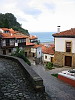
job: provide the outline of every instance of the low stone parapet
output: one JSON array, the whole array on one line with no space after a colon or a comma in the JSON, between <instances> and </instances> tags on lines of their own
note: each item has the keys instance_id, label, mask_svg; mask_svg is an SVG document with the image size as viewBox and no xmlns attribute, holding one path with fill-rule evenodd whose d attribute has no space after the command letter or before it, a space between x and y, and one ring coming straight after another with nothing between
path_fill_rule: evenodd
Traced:
<instances>
[{"instance_id":1,"label":"low stone parapet","mask_svg":"<svg viewBox=\"0 0 75 100\"><path fill-rule=\"evenodd\" d=\"M30 81L30 83L36 91L40 91L44 92L45 91L45 87L44 87L42 78L31 68L32 67L25 63L25 61L23 59L16 57L4 55L0 55L0 58L10 59L20 64L21 66L24 70L28 80Z\"/></svg>"}]
</instances>

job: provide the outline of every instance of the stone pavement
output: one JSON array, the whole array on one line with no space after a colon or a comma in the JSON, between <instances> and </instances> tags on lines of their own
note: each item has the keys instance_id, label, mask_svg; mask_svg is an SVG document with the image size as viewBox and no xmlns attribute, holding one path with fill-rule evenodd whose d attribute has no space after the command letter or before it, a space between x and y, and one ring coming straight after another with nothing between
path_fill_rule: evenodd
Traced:
<instances>
[{"instance_id":1,"label":"stone pavement","mask_svg":"<svg viewBox=\"0 0 75 100\"><path fill-rule=\"evenodd\" d=\"M31 86L29 82L26 78L25 73L23 70L17 63L10 60L5 59L1 58L0 59L0 100L51 100L49 99L48 99L47 95L45 99L45 95L47 94L40 92L38 92L36 93Z\"/></svg>"},{"instance_id":2,"label":"stone pavement","mask_svg":"<svg viewBox=\"0 0 75 100\"><path fill-rule=\"evenodd\" d=\"M46 92L50 95L48 96L51 96L51 99L54 100L75 100L75 87L70 86L69 84L65 83L62 81L51 75L53 73L57 73L64 70L67 70L69 68L58 68L48 71L50 70L44 70L46 69L42 66L44 65L33 65L30 67L32 67L34 71L38 73L43 80L45 87Z\"/></svg>"}]
</instances>

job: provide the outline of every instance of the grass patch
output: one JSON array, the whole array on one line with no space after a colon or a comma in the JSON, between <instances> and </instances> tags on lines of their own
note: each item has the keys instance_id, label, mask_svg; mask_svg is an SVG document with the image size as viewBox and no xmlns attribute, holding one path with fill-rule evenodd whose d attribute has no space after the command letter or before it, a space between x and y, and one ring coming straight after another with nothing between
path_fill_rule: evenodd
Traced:
<instances>
[{"instance_id":1,"label":"grass patch","mask_svg":"<svg viewBox=\"0 0 75 100\"><path fill-rule=\"evenodd\" d=\"M57 78L58 78L58 74L50 74L53 76Z\"/></svg>"}]
</instances>

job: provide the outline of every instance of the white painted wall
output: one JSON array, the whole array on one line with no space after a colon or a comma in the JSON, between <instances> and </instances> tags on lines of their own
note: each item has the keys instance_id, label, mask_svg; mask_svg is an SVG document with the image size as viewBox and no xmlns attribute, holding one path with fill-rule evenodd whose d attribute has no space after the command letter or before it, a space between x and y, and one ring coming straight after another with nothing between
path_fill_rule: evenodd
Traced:
<instances>
[{"instance_id":1,"label":"white painted wall","mask_svg":"<svg viewBox=\"0 0 75 100\"><path fill-rule=\"evenodd\" d=\"M31 52L34 53L36 53L36 48L31 48Z\"/></svg>"},{"instance_id":2,"label":"white painted wall","mask_svg":"<svg viewBox=\"0 0 75 100\"><path fill-rule=\"evenodd\" d=\"M46 62L51 62L51 57L54 57L54 55L44 54L43 55L43 60ZM45 56L47 56L47 59L45 59Z\"/></svg>"},{"instance_id":3,"label":"white painted wall","mask_svg":"<svg viewBox=\"0 0 75 100\"><path fill-rule=\"evenodd\" d=\"M66 44L65 44L67 41L72 42L72 53L75 53L75 38L55 38L55 51L64 52L65 52L66 48Z\"/></svg>"},{"instance_id":4,"label":"white painted wall","mask_svg":"<svg viewBox=\"0 0 75 100\"><path fill-rule=\"evenodd\" d=\"M42 57L42 51L41 47L38 47L36 51L37 55L37 59L38 58Z\"/></svg>"}]
</instances>

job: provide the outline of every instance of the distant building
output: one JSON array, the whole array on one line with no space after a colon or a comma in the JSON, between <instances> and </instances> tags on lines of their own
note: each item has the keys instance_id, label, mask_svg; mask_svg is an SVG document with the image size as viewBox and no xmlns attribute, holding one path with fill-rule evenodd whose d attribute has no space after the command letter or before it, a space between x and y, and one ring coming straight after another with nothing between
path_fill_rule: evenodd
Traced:
<instances>
[{"instance_id":1,"label":"distant building","mask_svg":"<svg viewBox=\"0 0 75 100\"><path fill-rule=\"evenodd\" d=\"M64 66L75 67L75 28L72 28L72 29L64 31L59 33L53 34L53 35L55 42L55 48L54 61L54 65L60 66Z\"/></svg>"},{"instance_id":2,"label":"distant building","mask_svg":"<svg viewBox=\"0 0 75 100\"><path fill-rule=\"evenodd\" d=\"M43 45L42 48L42 59L43 63L52 62L53 62L54 56L54 44L50 45L49 46L47 45Z\"/></svg>"},{"instance_id":3,"label":"distant building","mask_svg":"<svg viewBox=\"0 0 75 100\"><path fill-rule=\"evenodd\" d=\"M16 47L23 48L26 46L26 38L28 38L28 36L23 35L19 35L15 34L18 32L16 31L15 31L12 29L4 28L0 28L0 54L4 54L4 55L8 54L9 55L13 52L15 51Z\"/></svg>"},{"instance_id":4,"label":"distant building","mask_svg":"<svg viewBox=\"0 0 75 100\"><path fill-rule=\"evenodd\" d=\"M33 59L34 59L36 64L37 64L41 63L42 57L42 50L41 45L39 45L35 44L31 49L31 57L33 57Z\"/></svg>"}]
</instances>

